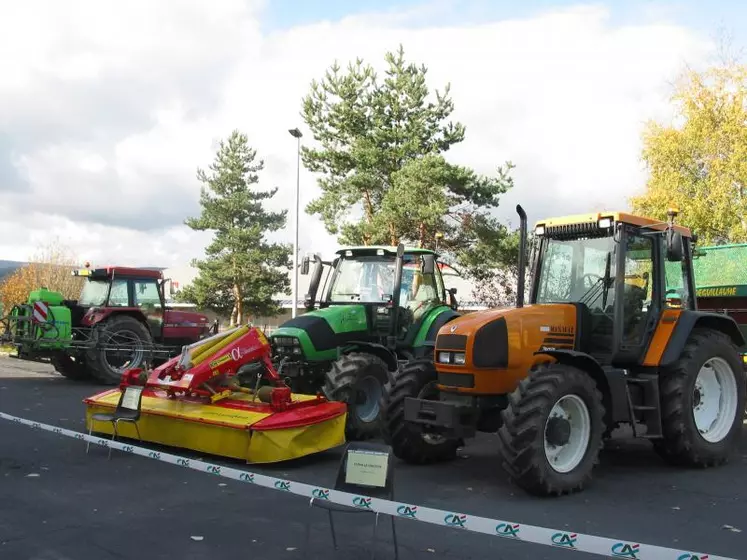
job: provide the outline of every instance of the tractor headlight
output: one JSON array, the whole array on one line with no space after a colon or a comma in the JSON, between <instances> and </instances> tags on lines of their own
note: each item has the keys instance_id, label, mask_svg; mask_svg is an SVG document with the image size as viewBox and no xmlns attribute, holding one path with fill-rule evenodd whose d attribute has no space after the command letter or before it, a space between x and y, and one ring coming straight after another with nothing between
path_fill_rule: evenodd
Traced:
<instances>
[{"instance_id":1,"label":"tractor headlight","mask_svg":"<svg viewBox=\"0 0 747 560\"><path fill-rule=\"evenodd\" d=\"M455 352L454 355L454 364L459 365L464 365L465 363L465 353L461 352Z\"/></svg>"},{"instance_id":2,"label":"tractor headlight","mask_svg":"<svg viewBox=\"0 0 747 560\"><path fill-rule=\"evenodd\" d=\"M438 357L438 359L439 363L448 364L450 361L450 353L448 352L439 352Z\"/></svg>"},{"instance_id":3,"label":"tractor headlight","mask_svg":"<svg viewBox=\"0 0 747 560\"><path fill-rule=\"evenodd\" d=\"M299 339L294 337L287 337L279 336L273 338L273 343L278 354L285 355L293 355L298 356L302 355L302 350Z\"/></svg>"}]
</instances>

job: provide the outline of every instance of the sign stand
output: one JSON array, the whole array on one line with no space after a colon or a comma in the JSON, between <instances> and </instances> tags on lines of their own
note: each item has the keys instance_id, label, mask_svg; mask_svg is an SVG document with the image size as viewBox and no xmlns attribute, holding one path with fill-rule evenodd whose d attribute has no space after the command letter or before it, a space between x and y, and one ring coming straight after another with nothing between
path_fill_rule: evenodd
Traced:
<instances>
[{"instance_id":1,"label":"sign stand","mask_svg":"<svg viewBox=\"0 0 747 560\"><path fill-rule=\"evenodd\" d=\"M346 445L336 474L335 490L388 500L394 500L394 471L391 446L365 442L351 442ZM333 546L338 549L332 512L356 514L364 513L375 514L371 545L371 559L375 558L376 551L378 522L380 513L367 509L363 501L360 506L347 506L331 503L320 497L312 497L308 506L327 510ZM398 547L394 517L390 515L395 556L395 560L398 560ZM310 523L306 524L306 548L308 549L310 534Z\"/></svg>"}]
</instances>

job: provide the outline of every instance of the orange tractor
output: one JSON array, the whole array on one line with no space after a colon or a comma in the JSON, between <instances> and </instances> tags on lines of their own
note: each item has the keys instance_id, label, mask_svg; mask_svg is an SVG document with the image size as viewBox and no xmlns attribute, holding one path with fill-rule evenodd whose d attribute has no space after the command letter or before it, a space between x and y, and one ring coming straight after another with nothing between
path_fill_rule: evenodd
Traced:
<instances>
[{"instance_id":1,"label":"orange tractor","mask_svg":"<svg viewBox=\"0 0 747 560\"><path fill-rule=\"evenodd\" d=\"M724 463L739 444L745 407L745 375L740 348L746 343L735 320L726 314L698 311L694 284L692 259L695 240L690 230L674 223L676 212L671 210L667 223L623 213L599 213L544 220L536 225L532 254L529 305L524 305L524 276L527 240L526 215L520 205L521 245L516 308L490 310L458 317L439 329L433 357L408 363L387 384L382 401L384 435L398 457L415 464L452 458L463 441L480 431L496 433L503 466L514 482L531 494L558 495L580 490L589 482L603 442L619 424L632 426L634 436L650 439L656 451L671 464L707 467Z\"/></svg>"}]
</instances>

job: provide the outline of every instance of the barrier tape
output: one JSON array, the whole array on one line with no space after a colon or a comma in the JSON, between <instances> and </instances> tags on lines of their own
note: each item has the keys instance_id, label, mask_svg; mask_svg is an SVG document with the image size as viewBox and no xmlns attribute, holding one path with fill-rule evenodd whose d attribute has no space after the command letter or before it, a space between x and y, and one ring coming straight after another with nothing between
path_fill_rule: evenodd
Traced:
<instances>
[{"instance_id":1,"label":"barrier tape","mask_svg":"<svg viewBox=\"0 0 747 560\"><path fill-rule=\"evenodd\" d=\"M375 498L250 472L123 443L21 418L0 412L0 418L16 423L132 454L257 486L268 488L304 497L327 501L340 505L363 509L400 518L414 520L471 532L481 533L511 540L591 553L608 557L635 560L737 560L732 558L658 546L632 541L627 541L578 533L471 515L458 512Z\"/></svg>"}]
</instances>

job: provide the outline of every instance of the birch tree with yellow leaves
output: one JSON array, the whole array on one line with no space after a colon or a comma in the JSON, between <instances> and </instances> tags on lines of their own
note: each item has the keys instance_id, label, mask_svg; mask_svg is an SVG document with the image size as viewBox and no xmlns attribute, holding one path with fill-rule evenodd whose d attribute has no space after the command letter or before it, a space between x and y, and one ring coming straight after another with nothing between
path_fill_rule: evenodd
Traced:
<instances>
[{"instance_id":1,"label":"birch tree with yellow leaves","mask_svg":"<svg viewBox=\"0 0 747 560\"><path fill-rule=\"evenodd\" d=\"M644 131L642 155L650 174L644 193L631 200L633 210L637 213L665 220L668 208L676 208L680 211L679 222L690 227L697 233L702 245L747 242L747 65L729 62L708 69L702 72L687 71L676 84L672 98L677 115L671 124L648 122Z\"/></svg>"}]
</instances>

